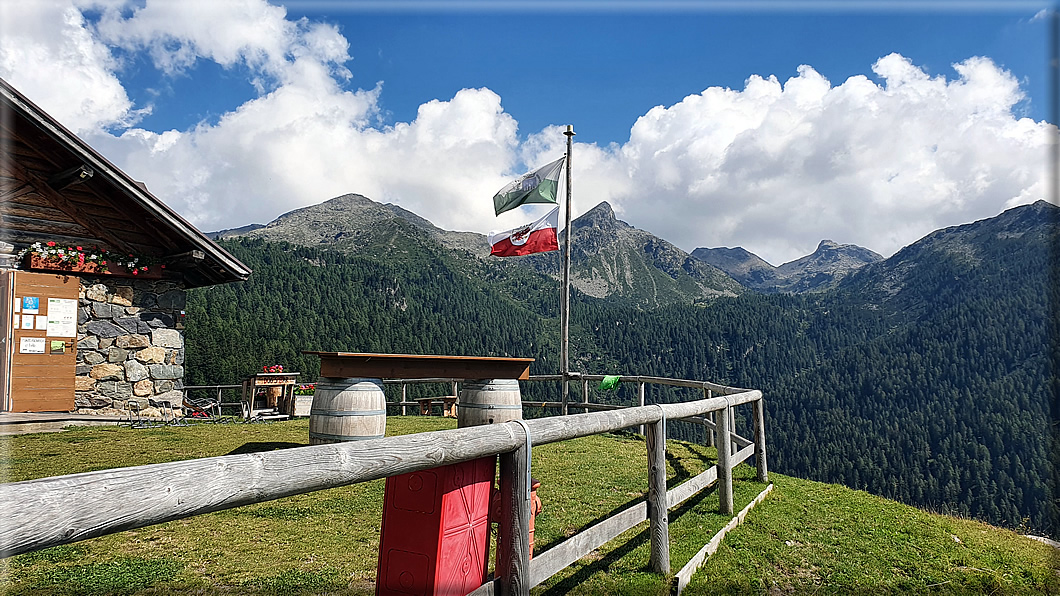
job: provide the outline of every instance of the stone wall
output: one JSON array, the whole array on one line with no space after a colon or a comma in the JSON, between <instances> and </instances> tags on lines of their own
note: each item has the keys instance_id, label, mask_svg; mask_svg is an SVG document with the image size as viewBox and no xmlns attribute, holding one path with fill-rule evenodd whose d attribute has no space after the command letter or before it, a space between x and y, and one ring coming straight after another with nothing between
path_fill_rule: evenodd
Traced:
<instances>
[{"instance_id":1,"label":"stone wall","mask_svg":"<svg viewBox=\"0 0 1060 596\"><path fill-rule=\"evenodd\" d=\"M146 408L149 404L148 400L167 401L178 407L182 402L184 367L183 311L187 294L181 284L164 280L145 280L105 277L86 277L81 279L79 306L75 405L78 413L114 414L124 415L127 401L137 399Z\"/></svg>"}]
</instances>

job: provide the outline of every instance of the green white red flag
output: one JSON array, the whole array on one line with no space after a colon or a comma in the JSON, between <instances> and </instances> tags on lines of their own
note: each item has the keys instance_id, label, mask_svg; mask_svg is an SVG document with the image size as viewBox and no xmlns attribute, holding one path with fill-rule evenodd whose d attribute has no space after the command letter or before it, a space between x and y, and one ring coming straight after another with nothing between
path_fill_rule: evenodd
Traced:
<instances>
[{"instance_id":1,"label":"green white red flag","mask_svg":"<svg viewBox=\"0 0 1060 596\"><path fill-rule=\"evenodd\" d=\"M543 217L535 222L510 230L502 232L491 232L488 236L488 240L491 246L491 255L503 257L526 255L559 250L557 233L559 209L558 205Z\"/></svg>"},{"instance_id":2,"label":"green white red flag","mask_svg":"<svg viewBox=\"0 0 1060 596\"><path fill-rule=\"evenodd\" d=\"M557 203L557 194L560 174L565 156L509 183L494 196L495 214L499 215L504 212L528 203Z\"/></svg>"}]
</instances>

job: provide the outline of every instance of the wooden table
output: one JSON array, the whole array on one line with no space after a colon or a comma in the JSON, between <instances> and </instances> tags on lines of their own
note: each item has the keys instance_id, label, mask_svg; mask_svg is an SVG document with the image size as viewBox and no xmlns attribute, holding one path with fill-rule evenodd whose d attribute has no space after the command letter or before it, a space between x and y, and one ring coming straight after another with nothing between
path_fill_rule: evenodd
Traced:
<instances>
[{"instance_id":1,"label":"wooden table","mask_svg":"<svg viewBox=\"0 0 1060 596\"><path fill-rule=\"evenodd\" d=\"M507 379L528 380L530 363L536 359L523 358L424 355L304 351L304 354L320 356L321 360L320 377L353 377L399 379L447 378L458 379Z\"/></svg>"},{"instance_id":2,"label":"wooden table","mask_svg":"<svg viewBox=\"0 0 1060 596\"><path fill-rule=\"evenodd\" d=\"M257 417L264 419L284 419L288 417L294 400L293 393L300 373L258 373L243 380L241 401L243 417L247 420ZM268 406L266 400L258 400L255 395L258 388L279 387L282 391L282 395L278 399L278 406Z\"/></svg>"},{"instance_id":3,"label":"wooden table","mask_svg":"<svg viewBox=\"0 0 1060 596\"><path fill-rule=\"evenodd\" d=\"M431 407L436 402L442 402L442 417L456 418L456 403L458 398L455 396L443 396L434 398L418 398L415 400L419 403L420 409L420 414L426 416L431 415Z\"/></svg>"}]
</instances>

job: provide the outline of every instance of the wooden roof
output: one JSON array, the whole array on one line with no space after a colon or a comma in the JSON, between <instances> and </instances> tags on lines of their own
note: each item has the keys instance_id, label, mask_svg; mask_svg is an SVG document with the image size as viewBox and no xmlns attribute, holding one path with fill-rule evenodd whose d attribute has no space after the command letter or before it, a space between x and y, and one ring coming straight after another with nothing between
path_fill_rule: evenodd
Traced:
<instances>
[{"instance_id":1,"label":"wooden roof","mask_svg":"<svg viewBox=\"0 0 1060 596\"><path fill-rule=\"evenodd\" d=\"M169 275L181 277L188 288L245 280L251 273L250 269L199 231L147 190L145 186L131 178L0 78L0 239L22 248L37 241L92 246L151 257L165 264Z\"/></svg>"}]
</instances>

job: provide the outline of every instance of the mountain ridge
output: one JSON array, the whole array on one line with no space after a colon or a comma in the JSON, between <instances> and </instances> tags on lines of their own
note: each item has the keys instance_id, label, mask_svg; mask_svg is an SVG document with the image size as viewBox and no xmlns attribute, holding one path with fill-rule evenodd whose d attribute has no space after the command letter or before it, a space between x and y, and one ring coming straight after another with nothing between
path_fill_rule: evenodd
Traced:
<instances>
[{"instance_id":1,"label":"mountain ridge","mask_svg":"<svg viewBox=\"0 0 1060 596\"><path fill-rule=\"evenodd\" d=\"M571 222L574 238L572 254L571 285L588 296L628 302L647 308L674 303L692 303L722 296L735 296L747 290L719 269L694 259L670 243L617 219L609 204L603 202ZM561 274L559 252L548 253L503 259L490 258L486 236L472 232L455 232L442 229L417 214L395 205L377 203L362 195L351 193L283 214L265 226L252 229L241 235L311 247L325 247L380 258L390 258L406 244L418 246L417 250L432 252L465 262L465 267L476 270L486 267L495 273L516 266L559 280Z\"/></svg>"},{"instance_id":2,"label":"mountain ridge","mask_svg":"<svg viewBox=\"0 0 1060 596\"><path fill-rule=\"evenodd\" d=\"M773 293L796 293L819 292L832 288L844 277L868 264L883 260L882 256L868 249L852 244L840 244L827 239L821 241L813 253L775 267L752 253L740 247L732 248L698 248L691 252L692 256L717 267L745 286L760 292Z\"/></svg>"}]
</instances>

